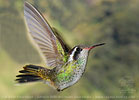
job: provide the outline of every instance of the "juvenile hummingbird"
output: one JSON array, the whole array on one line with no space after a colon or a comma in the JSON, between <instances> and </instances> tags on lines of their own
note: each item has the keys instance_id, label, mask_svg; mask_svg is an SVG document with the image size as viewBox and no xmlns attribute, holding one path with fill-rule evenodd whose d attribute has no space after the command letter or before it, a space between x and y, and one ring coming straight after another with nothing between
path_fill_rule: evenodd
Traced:
<instances>
[{"instance_id":1,"label":"juvenile hummingbird","mask_svg":"<svg viewBox=\"0 0 139 100\"><path fill-rule=\"evenodd\" d=\"M81 77L83 74L85 70L87 60L88 56L90 50L96 47L104 45L105 43L98 44L88 47L89 46L78 45L74 47L71 49L67 46L61 37L56 29L51 27L41 13L34 7L30 4L30 3L26 2L24 4L24 14L26 23L28 27L29 35L40 52L41 56L44 58L47 67L43 67L35 65L25 65L22 70L19 71L20 75L15 76L17 77L16 81L19 83L26 83L30 82L45 81L43 82L53 87L57 90L60 91L71 86L77 82Z\"/></svg>"}]
</instances>

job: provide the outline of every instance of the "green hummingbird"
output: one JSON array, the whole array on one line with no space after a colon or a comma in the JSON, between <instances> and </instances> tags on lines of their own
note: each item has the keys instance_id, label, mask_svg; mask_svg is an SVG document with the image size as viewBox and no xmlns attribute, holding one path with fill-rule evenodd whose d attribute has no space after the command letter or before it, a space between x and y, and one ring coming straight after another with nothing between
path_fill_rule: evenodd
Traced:
<instances>
[{"instance_id":1,"label":"green hummingbird","mask_svg":"<svg viewBox=\"0 0 139 100\"><path fill-rule=\"evenodd\" d=\"M17 77L16 81L19 83L26 83L30 82L45 81L43 82L51 86L58 91L61 91L71 86L76 83L80 79L83 74L85 70L86 65L88 56L90 50L96 47L104 45L105 43L98 44L88 47L89 46L78 45L72 48L72 49L67 46L60 35L59 35L57 30L56 29L51 27L43 16L34 6L27 2L25 2L24 5L24 15L27 26L28 27L29 35L38 49L39 50L42 57L43 57L47 67L43 67L35 65L25 65L22 70L19 71L20 75L15 76Z\"/></svg>"}]
</instances>

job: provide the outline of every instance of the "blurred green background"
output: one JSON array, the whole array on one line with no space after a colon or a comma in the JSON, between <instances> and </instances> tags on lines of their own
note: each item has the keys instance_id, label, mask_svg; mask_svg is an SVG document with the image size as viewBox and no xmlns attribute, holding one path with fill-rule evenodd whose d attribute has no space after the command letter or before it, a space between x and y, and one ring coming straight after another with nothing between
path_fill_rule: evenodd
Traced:
<instances>
[{"instance_id":1,"label":"blurred green background","mask_svg":"<svg viewBox=\"0 0 139 100\"><path fill-rule=\"evenodd\" d=\"M0 97L2 100L8 98L18 99L25 98L32 99L37 98L42 100L54 98L59 98L63 100L68 100L72 98L74 100L78 99L81 100L87 99L89 98L95 100L126 100L139 100L139 45L139 0L25 0L36 6L43 14L50 24L52 26L56 27L61 33L60 35L65 39L68 44L72 47L78 44L84 44L89 45L103 42L108 43L104 46L93 50L90 53L86 70L83 76L78 83L67 89L61 92L58 92L45 84L41 83L32 83L20 85L15 85L14 81L19 70L26 64L36 64L44 66L44 63L40 57L38 52L33 46L30 42L27 36L27 30L25 26L23 9L24 1L22 0L0 0Z\"/></svg>"}]
</instances>

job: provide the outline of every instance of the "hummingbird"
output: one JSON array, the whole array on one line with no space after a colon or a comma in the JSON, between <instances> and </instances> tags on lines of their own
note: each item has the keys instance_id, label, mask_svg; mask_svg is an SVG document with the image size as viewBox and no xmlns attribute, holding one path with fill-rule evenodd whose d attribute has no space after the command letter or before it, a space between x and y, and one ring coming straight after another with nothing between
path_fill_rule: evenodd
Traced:
<instances>
[{"instance_id":1,"label":"hummingbird","mask_svg":"<svg viewBox=\"0 0 139 100\"><path fill-rule=\"evenodd\" d=\"M106 43L102 43L91 46L78 45L72 48L71 48L65 43L63 39L59 34L59 33L56 28L51 27L47 21L41 13L31 4L27 2L25 2L24 5L24 15L27 28L29 32L28 33L29 36L34 44L40 52L41 57L43 57L45 64L46 62L46 67L30 64L24 66L22 70L19 71L20 74L16 76L17 78L15 81L18 83L23 83L36 82L41 81L57 90L57 91L61 91L69 87L78 82L78 81L82 76L85 70L88 56L91 49L104 45Z\"/></svg>"}]
</instances>

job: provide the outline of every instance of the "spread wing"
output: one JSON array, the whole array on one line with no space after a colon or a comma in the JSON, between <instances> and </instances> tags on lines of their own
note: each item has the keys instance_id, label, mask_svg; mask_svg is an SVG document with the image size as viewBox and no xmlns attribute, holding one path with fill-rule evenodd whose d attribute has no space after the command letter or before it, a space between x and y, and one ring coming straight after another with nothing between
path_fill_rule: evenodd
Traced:
<instances>
[{"instance_id":1,"label":"spread wing","mask_svg":"<svg viewBox=\"0 0 139 100\"><path fill-rule=\"evenodd\" d=\"M29 31L30 35L33 39L39 48L42 54L45 59L45 61L48 67L53 68L60 65L65 63L68 60L64 58L67 56L67 51L68 53L69 49L65 44L62 39L61 40L58 36L57 38L58 35L54 35L57 34L57 31L56 31L50 27L50 25L48 23L38 10L30 4L26 2L25 1L24 8L24 14Z\"/></svg>"}]
</instances>

